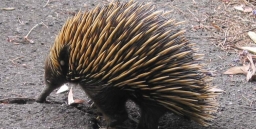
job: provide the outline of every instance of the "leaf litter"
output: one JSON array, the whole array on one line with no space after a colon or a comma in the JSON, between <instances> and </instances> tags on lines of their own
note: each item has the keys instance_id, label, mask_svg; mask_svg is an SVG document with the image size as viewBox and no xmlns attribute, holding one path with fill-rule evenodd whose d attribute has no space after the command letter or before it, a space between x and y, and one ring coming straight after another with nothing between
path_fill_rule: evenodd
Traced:
<instances>
[{"instance_id":1,"label":"leaf litter","mask_svg":"<svg viewBox=\"0 0 256 129\"><path fill-rule=\"evenodd\" d=\"M256 70L255 66L256 56L254 56L251 54L246 50L242 51L244 52L241 52L239 56L240 56L240 61L241 61L243 65L241 66L237 66L229 68L228 70L223 73L224 74L233 75L238 74L242 74L246 75L246 80L249 81L254 81L256 80L256 76L255 74Z\"/></svg>"}]
</instances>

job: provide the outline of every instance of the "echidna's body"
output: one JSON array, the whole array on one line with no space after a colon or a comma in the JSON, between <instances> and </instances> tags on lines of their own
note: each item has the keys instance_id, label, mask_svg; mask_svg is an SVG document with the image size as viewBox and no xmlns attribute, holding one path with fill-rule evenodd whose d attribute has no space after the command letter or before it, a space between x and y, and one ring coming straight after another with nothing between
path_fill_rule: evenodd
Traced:
<instances>
[{"instance_id":1,"label":"echidna's body","mask_svg":"<svg viewBox=\"0 0 256 129\"><path fill-rule=\"evenodd\" d=\"M170 19L165 18L163 12L157 12L149 5L142 5L132 2L122 4L114 3L101 8L98 7L84 14L80 13L68 20L57 37L48 57L46 61L45 70L45 78L47 86L38 99L39 102L43 102L50 93L64 83L69 82L78 83L93 100L106 117L108 121L109 126L114 126L124 121L127 117L127 113L125 109L125 103L129 98L139 105L141 112L141 117L138 129L156 129L159 118L167 111L171 111L177 114L186 116L194 120L203 125L208 125L208 120L214 118L210 113L216 110L216 103L213 97L217 94L215 90L207 85L203 76L200 71L202 67L198 65L199 56L194 54L191 43L186 40L183 35L184 31L180 30L175 26L177 23Z\"/></svg>"}]
</instances>

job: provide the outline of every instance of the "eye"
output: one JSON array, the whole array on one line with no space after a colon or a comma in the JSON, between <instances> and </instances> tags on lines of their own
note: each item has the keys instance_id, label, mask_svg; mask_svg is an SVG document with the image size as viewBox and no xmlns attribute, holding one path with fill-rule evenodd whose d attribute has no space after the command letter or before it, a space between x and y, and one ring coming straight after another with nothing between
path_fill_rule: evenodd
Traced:
<instances>
[{"instance_id":1,"label":"eye","mask_svg":"<svg viewBox=\"0 0 256 129\"><path fill-rule=\"evenodd\" d=\"M49 80L45 80L49 83L51 83L51 81Z\"/></svg>"},{"instance_id":2,"label":"eye","mask_svg":"<svg viewBox=\"0 0 256 129\"><path fill-rule=\"evenodd\" d=\"M63 60L61 60L60 63L63 67L64 65L65 64Z\"/></svg>"}]
</instances>

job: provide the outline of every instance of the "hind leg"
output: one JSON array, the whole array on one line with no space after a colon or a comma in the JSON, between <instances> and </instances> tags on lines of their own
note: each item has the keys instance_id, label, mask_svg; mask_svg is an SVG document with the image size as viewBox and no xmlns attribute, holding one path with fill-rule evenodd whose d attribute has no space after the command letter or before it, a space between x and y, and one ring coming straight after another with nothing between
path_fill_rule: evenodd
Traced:
<instances>
[{"instance_id":1,"label":"hind leg","mask_svg":"<svg viewBox=\"0 0 256 129\"><path fill-rule=\"evenodd\" d=\"M127 118L128 120L128 114L125 107L125 102L127 102L122 100L124 99L117 100L118 96L119 97L118 95L116 99L115 100L114 98L112 102L105 102L107 101L103 102L107 105L98 104L100 105L97 104L98 107L104 115L107 121L107 126L110 127L114 127L118 125L121 125Z\"/></svg>"},{"instance_id":2,"label":"hind leg","mask_svg":"<svg viewBox=\"0 0 256 129\"><path fill-rule=\"evenodd\" d=\"M120 89L110 88L105 88L98 90L90 88L90 90L86 89L84 89L85 91L91 98L94 102L95 104L100 110L103 114L107 122L108 129L110 127L114 127L121 124L127 119L128 119L128 116L125 105L127 100L127 98L125 92L118 90Z\"/></svg>"},{"instance_id":3,"label":"hind leg","mask_svg":"<svg viewBox=\"0 0 256 129\"><path fill-rule=\"evenodd\" d=\"M156 106L150 105L142 105L141 107L140 105L141 115L141 116L137 129L158 129L158 127L159 119L165 114L166 110L164 108Z\"/></svg>"}]
</instances>

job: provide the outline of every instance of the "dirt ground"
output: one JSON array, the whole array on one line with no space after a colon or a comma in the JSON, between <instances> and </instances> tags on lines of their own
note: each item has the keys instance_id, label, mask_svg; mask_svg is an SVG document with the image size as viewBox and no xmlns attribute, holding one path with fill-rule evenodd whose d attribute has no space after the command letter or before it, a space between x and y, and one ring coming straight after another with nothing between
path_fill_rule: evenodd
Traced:
<instances>
[{"instance_id":1,"label":"dirt ground","mask_svg":"<svg viewBox=\"0 0 256 129\"><path fill-rule=\"evenodd\" d=\"M159 125L160 129L256 129L256 89L255 82L247 82L244 75L236 75L232 77L222 73L232 66L240 64L236 61L239 59L237 50L229 49L229 45L233 43L242 44L250 44L250 42L243 32L239 34L235 35L235 31L251 29L255 26L255 17L234 10L232 4L243 4L242 1L231 2L228 0L193 0L189 1L181 0L151 0L160 9L173 10L172 17L181 21L186 21L187 36L190 41L198 44L199 51L205 55L206 70L212 71L211 74L214 78L212 83L225 91L219 98L220 107L216 115L216 118L209 127L203 127L192 121L170 114L165 115ZM1 0L0 3L0 70L0 100L11 98L36 98L44 87L44 60L49 51L50 47L53 43L56 35L67 18L70 17L80 10L90 9L99 4L101 5L109 3L108 1L93 0L76 0L72 1L66 0L30 0ZM57 94L53 93L47 98L54 103L46 104L41 104L33 102L27 103L20 102L9 104L2 102L0 105L0 129L9 129L13 128L18 129L29 129L33 128L44 129L48 128L53 129L57 128L68 129L72 128L75 129L105 128L104 121L94 107L89 107L87 103L79 107L68 106L65 102L67 94ZM75 87L74 92L76 98L87 99L84 93L79 87ZM130 112L134 118L138 117L138 112L133 103L127 103ZM134 129L137 124L131 121L127 121L122 129ZM35 27L28 36L28 41L24 38L34 26ZM233 23L240 23L244 19L249 21L242 24L230 24ZM227 29L232 30L227 39ZM139 0L139 2L150 2L145 0Z\"/></svg>"}]
</instances>

